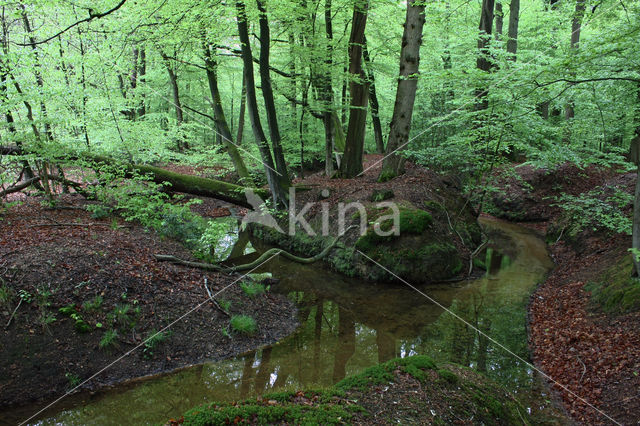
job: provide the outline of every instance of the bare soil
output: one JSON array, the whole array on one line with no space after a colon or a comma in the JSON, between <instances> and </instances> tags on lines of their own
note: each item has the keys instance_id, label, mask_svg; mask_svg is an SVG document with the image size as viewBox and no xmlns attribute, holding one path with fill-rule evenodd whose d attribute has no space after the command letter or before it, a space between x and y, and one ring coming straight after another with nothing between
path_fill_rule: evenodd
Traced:
<instances>
[{"instance_id":1,"label":"bare soil","mask_svg":"<svg viewBox=\"0 0 640 426\"><path fill-rule=\"evenodd\" d=\"M298 324L295 305L284 297L268 293L249 299L237 285L241 277L203 271L156 261L153 254L166 253L189 259L191 254L176 242L164 240L134 224L117 218L93 219L85 208L86 201L77 195L64 195L55 209L44 208L40 199L30 197L0 216L0 285L10 289L10 301L0 304L0 407L52 399L81 384L83 389L95 389L134 378L173 370L185 366L232 356L278 340L292 332ZM258 331L254 334L227 333L229 318L209 300L204 284L206 279L211 293L221 292L216 299L231 301L230 314L248 314L257 320ZM151 349L143 343L151 333L170 325L170 335ZM198 207L206 214L213 216L228 213L219 203L209 200ZM77 330L77 321L58 311L71 306L89 328L84 332ZM118 329L118 334L113 344L102 349L99 344L107 329ZM119 321L113 319L114 310L128 305L127 317ZM101 306L92 309L82 305L97 298L102 298ZM20 300L20 294L25 299L15 313L9 326L5 327Z\"/></svg>"}]
</instances>

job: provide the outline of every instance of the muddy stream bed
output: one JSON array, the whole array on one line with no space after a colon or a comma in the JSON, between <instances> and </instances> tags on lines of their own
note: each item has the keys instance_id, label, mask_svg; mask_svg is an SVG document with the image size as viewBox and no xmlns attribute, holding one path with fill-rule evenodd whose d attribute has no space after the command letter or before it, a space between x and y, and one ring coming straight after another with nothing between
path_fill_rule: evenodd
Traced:
<instances>
[{"instance_id":1,"label":"muddy stream bed","mask_svg":"<svg viewBox=\"0 0 640 426\"><path fill-rule=\"evenodd\" d=\"M375 364L394 358L420 354L429 355L437 361L459 363L482 371L517 395L538 422L560 418L544 391L541 378L530 367L477 333L451 314L407 286L369 283L345 277L327 270L321 264L301 265L276 258L268 263L261 272L269 272L280 282L271 286L270 291L286 294L298 304L300 326L293 334L277 343L230 359L189 367L172 373L137 380L96 393L81 392L64 398L30 423L39 425L132 424L161 424L195 406L212 400L229 401L255 397L268 392L325 387ZM451 285L425 286L418 288L440 304L483 331L522 358L528 359L526 324L526 305L531 292L553 266L544 241L531 231L516 225L481 217L481 225L492 238L485 258L488 271L483 278ZM0 424L17 424L48 404L41 404L22 408L3 414Z\"/></svg>"}]
</instances>

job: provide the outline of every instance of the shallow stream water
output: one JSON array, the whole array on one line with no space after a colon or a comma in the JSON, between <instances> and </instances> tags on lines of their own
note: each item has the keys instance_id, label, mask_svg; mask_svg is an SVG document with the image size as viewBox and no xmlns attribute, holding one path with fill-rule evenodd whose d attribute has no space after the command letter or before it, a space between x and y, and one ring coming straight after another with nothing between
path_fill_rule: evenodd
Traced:
<instances>
[{"instance_id":1,"label":"shallow stream water","mask_svg":"<svg viewBox=\"0 0 640 426\"><path fill-rule=\"evenodd\" d=\"M301 265L278 259L271 261L264 269L281 281L269 290L286 294L298 303L300 326L296 332L276 344L233 358L187 368L173 373L133 382L93 395L80 393L64 399L32 424L48 425L53 424L77 425L92 424L158 424L181 415L190 408L209 401L229 401L253 397L268 392L324 387L375 364L397 357L426 354L441 362L456 362L484 372L520 396L521 400L539 420L558 419L558 415L551 406L536 372L514 355L527 359L526 304L531 292L553 266L544 242L532 232L519 226L482 217L481 224L493 239L486 252L486 261L489 271L481 279L445 286L423 286L419 288L427 297L404 285L372 284L327 271L321 264ZM455 317L455 314L509 349L508 353ZM34 406L31 413L23 410L24 419L38 409Z\"/></svg>"}]
</instances>

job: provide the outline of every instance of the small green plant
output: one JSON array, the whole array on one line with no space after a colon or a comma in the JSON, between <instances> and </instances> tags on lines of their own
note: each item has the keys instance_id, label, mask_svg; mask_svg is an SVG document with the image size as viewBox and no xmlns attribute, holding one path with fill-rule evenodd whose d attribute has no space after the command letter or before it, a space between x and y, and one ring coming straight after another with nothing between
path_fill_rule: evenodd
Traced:
<instances>
[{"instance_id":1,"label":"small green plant","mask_svg":"<svg viewBox=\"0 0 640 426\"><path fill-rule=\"evenodd\" d=\"M153 328L149 333L147 338L142 352L145 359L149 359L153 357L154 349L159 345L170 337L171 333L170 331L162 331L158 332Z\"/></svg>"},{"instance_id":2,"label":"small green plant","mask_svg":"<svg viewBox=\"0 0 640 426\"><path fill-rule=\"evenodd\" d=\"M221 332L223 336L228 338L230 339L233 337L230 334L228 329L227 328L223 328L221 331Z\"/></svg>"},{"instance_id":3,"label":"small green plant","mask_svg":"<svg viewBox=\"0 0 640 426\"><path fill-rule=\"evenodd\" d=\"M232 302L228 300L224 299L220 299L219 301L218 299L218 303L222 309L226 312L229 312L231 308Z\"/></svg>"},{"instance_id":4,"label":"small green plant","mask_svg":"<svg viewBox=\"0 0 640 426\"><path fill-rule=\"evenodd\" d=\"M83 310L88 311L97 311L102 305L103 301L103 297L99 295L96 295L92 300L86 301L82 304L82 306Z\"/></svg>"},{"instance_id":5,"label":"small green plant","mask_svg":"<svg viewBox=\"0 0 640 426\"><path fill-rule=\"evenodd\" d=\"M46 312L42 311L39 319L41 324L45 327L54 322L58 320L57 319L56 316L52 313L50 312Z\"/></svg>"},{"instance_id":6,"label":"small green plant","mask_svg":"<svg viewBox=\"0 0 640 426\"><path fill-rule=\"evenodd\" d=\"M137 321L137 317L140 312L140 307L138 306L132 309L131 305L127 304L117 304L114 308L112 312L108 315L108 319L114 324L122 328L133 328Z\"/></svg>"},{"instance_id":7,"label":"small green plant","mask_svg":"<svg viewBox=\"0 0 640 426\"><path fill-rule=\"evenodd\" d=\"M246 295L252 298L260 294L265 293L265 288L262 284L249 281L239 283L240 287Z\"/></svg>"},{"instance_id":8,"label":"small green plant","mask_svg":"<svg viewBox=\"0 0 640 426\"><path fill-rule=\"evenodd\" d=\"M3 286L0 286L0 306L9 306L12 302L15 295L14 290L5 285L1 285Z\"/></svg>"},{"instance_id":9,"label":"small green plant","mask_svg":"<svg viewBox=\"0 0 640 426\"><path fill-rule=\"evenodd\" d=\"M33 295L25 290L24 289L20 289L18 293L19 298L25 303L31 303L33 299Z\"/></svg>"},{"instance_id":10,"label":"small green plant","mask_svg":"<svg viewBox=\"0 0 640 426\"><path fill-rule=\"evenodd\" d=\"M75 327L78 332L83 333L88 332L92 330L91 326L83 319L76 309L75 305L71 304L70 305L63 307L58 310L62 315L69 316L75 323Z\"/></svg>"},{"instance_id":11,"label":"small green plant","mask_svg":"<svg viewBox=\"0 0 640 426\"><path fill-rule=\"evenodd\" d=\"M118 334L116 330L110 329L111 330L106 330L101 339L99 343L99 347L102 349L108 348L113 346L117 346L117 340Z\"/></svg>"},{"instance_id":12,"label":"small green plant","mask_svg":"<svg viewBox=\"0 0 640 426\"><path fill-rule=\"evenodd\" d=\"M50 289L43 287L45 286L41 286L36 289L35 301L37 305L41 308L46 308L51 306L50 298L53 293Z\"/></svg>"},{"instance_id":13,"label":"small green plant","mask_svg":"<svg viewBox=\"0 0 640 426\"><path fill-rule=\"evenodd\" d=\"M257 324L255 319L247 315L235 315L231 318L230 323L231 329L236 332L244 334L254 334L257 330Z\"/></svg>"},{"instance_id":14,"label":"small green plant","mask_svg":"<svg viewBox=\"0 0 640 426\"><path fill-rule=\"evenodd\" d=\"M68 372L64 374L66 375L65 376L68 381L68 386L70 390L76 388L81 382L81 380L79 376L75 374Z\"/></svg>"}]
</instances>

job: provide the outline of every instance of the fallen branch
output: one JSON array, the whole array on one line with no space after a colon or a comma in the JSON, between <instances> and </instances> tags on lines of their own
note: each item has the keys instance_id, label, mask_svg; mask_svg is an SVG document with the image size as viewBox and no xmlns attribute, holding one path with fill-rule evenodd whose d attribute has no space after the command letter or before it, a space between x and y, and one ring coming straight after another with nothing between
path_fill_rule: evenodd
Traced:
<instances>
[{"instance_id":1,"label":"fallen branch","mask_svg":"<svg viewBox=\"0 0 640 426\"><path fill-rule=\"evenodd\" d=\"M207 279L205 276L204 282L204 286L209 298L213 303L217 309L225 315L230 318L231 316L228 312L223 309L214 298L207 286Z\"/></svg>"},{"instance_id":2,"label":"fallen branch","mask_svg":"<svg viewBox=\"0 0 640 426\"><path fill-rule=\"evenodd\" d=\"M332 242L319 253L314 256L306 258L297 256L279 248L273 248L266 251L254 261L246 264L230 267L223 267L217 264L195 262L183 260L171 255L155 254L154 257L159 261L167 261L176 264L208 270L230 273L244 271L252 269L258 266L270 258L279 255L297 263L306 264L310 264L322 259L333 249L341 237L345 235L349 230L358 227L358 225L353 225L345 230L343 233L334 238Z\"/></svg>"},{"instance_id":3,"label":"fallen branch","mask_svg":"<svg viewBox=\"0 0 640 426\"><path fill-rule=\"evenodd\" d=\"M5 331L9 327L19 307L21 306L23 300L21 297L18 304L14 310L7 323L5 326Z\"/></svg>"},{"instance_id":4,"label":"fallen branch","mask_svg":"<svg viewBox=\"0 0 640 426\"><path fill-rule=\"evenodd\" d=\"M18 184L10 187L0 192L0 198L12 193L19 192L27 188L36 182L40 180L40 177L35 177Z\"/></svg>"}]
</instances>

